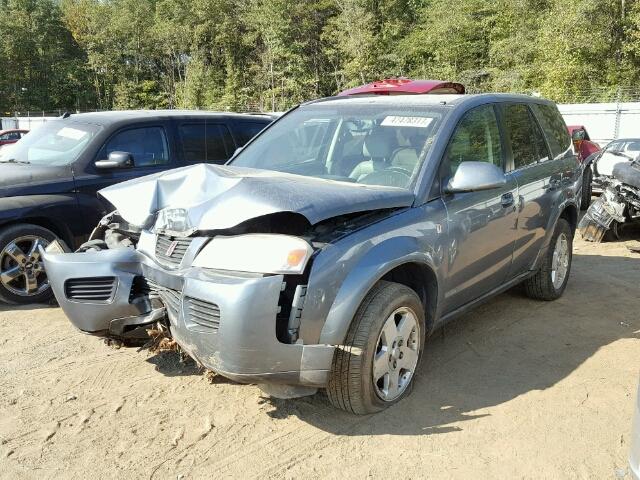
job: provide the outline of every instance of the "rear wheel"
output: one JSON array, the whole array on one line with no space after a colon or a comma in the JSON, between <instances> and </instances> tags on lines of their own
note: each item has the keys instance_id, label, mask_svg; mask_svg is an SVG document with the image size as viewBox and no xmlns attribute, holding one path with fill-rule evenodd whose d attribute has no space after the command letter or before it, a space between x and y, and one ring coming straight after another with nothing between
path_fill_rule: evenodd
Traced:
<instances>
[{"instance_id":1,"label":"rear wheel","mask_svg":"<svg viewBox=\"0 0 640 480\"><path fill-rule=\"evenodd\" d=\"M587 210L590 205L593 192L593 188L592 184L593 176L591 166L587 166L583 175L582 195L581 202L581 210Z\"/></svg>"},{"instance_id":2,"label":"rear wheel","mask_svg":"<svg viewBox=\"0 0 640 480\"><path fill-rule=\"evenodd\" d=\"M550 246L539 270L535 275L525 280L524 285L526 294L531 298L542 300L554 300L560 297L563 293L566 287L570 273L572 258L572 247L573 237L571 228L568 222L561 217L557 222Z\"/></svg>"},{"instance_id":3,"label":"rear wheel","mask_svg":"<svg viewBox=\"0 0 640 480\"><path fill-rule=\"evenodd\" d=\"M422 303L414 291L403 285L381 280L368 294L359 308L350 326L344 346L337 349L333 360L331 376L327 390L328 397L333 405L341 409L358 414L364 414L377 412L399 401L411 391L414 376L423 347L425 335L425 321Z\"/></svg>"},{"instance_id":4,"label":"rear wheel","mask_svg":"<svg viewBox=\"0 0 640 480\"><path fill-rule=\"evenodd\" d=\"M21 304L44 302L51 298L52 292L45 273L39 250L40 245L44 248L57 238L54 233L40 226L28 224L20 224L10 226L0 231L0 300L6 303Z\"/></svg>"}]
</instances>

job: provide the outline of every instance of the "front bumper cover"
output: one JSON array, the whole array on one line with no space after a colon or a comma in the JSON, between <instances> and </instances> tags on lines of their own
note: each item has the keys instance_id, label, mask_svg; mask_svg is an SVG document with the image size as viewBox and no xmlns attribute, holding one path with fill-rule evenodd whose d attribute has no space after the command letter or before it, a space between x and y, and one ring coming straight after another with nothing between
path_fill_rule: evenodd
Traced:
<instances>
[{"instance_id":1,"label":"front bumper cover","mask_svg":"<svg viewBox=\"0 0 640 480\"><path fill-rule=\"evenodd\" d=\"M115 330L155 322L164 305L157 305L151 297L143 298L131 296L136 277L145 279L156 288L168 294L174 301L165 303L172 335L181 347L198 362L224 376L245 383L278 383L321 387L326 385L335 347L327 345L284 344L276 338L276 319L280 294L284 280L282 275L258 275L189 268L169 271L161 267L145 254L133 249L123 249L71 254L43 254L46 270L56 297L61 307L74 325L84 332L105 336L113 335ZM92 302L69 299L66 282L94 277L115 279L113 295L108 301ZM216 328L206 328L192 321L191 303L194 298L199 308L206 304L218 308L219 322Z\"/></svg>"}]
</instances>

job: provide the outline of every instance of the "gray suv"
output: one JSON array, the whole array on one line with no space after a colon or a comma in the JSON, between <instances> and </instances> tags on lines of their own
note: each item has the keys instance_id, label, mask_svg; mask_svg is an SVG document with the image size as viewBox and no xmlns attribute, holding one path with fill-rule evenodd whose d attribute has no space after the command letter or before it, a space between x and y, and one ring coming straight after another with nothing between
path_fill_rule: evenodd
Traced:
<instances>
[{"instance_id":1,"label":"gray suv","mask_svg":"<svg viewBox=\"0 0 640 480\"><path fill-rule=\"evenodd\" d=\"M125 339L151 324L160 324L196 362L236 381L257 383L274 396L305 395L324 387L333 405L359 415L378 411L408 395L427 337L436 327L506 289L522 283L528 297L551 301L561 296L569 279L581 188L581 169L563 120L553 102L523 96L488 94L472 95L344 97L316 100L293 109L257 136L225 166L198 165L137 179L102 190L101 194L118 209L96 231L101 248L73 254L42 252L57 300L74 325L86 333Z\"/></svg>"}]
</instances>

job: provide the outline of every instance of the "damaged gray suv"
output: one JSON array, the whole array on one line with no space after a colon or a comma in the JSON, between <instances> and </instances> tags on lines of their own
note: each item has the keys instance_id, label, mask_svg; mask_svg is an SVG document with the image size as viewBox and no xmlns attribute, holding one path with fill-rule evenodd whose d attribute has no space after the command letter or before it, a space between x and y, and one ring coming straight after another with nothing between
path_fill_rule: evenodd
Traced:
<instances>
[{"instance_id":1,"label":"damaged gray suv","mask_svg":"<svg viewBox=\"0 0 640 480\"><path fill-rule=\"evenodd\" d=\"M489 94L471 95L344 97L313 101L293 109L255 138L225 166L199 165L148 176L101 190L101 194L117 209L96 228L91 242L79 253L55 253L55 245L42 255L57 300L74 325L86 333L124 339L159 323L196 362L235 381L257 383L274 396L305 395L324 387L333 405L358 414L379 411L409 394L426 338L438 326L492 296L522 282L529 297L553 301L563 293L569 277L581 186L581 169L562 118L553 102L522 96Z\"/></svg>"}]
</instances>

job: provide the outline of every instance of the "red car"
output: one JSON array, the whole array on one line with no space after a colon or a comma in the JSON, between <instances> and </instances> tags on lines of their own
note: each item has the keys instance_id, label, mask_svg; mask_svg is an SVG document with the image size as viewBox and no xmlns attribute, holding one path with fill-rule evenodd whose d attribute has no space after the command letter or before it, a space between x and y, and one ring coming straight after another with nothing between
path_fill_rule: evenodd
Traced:
<instances>
[{"instance_id":1,"label":"red car","mask_svg":"<svg viewBox=\"0 0 640 480\"><path fill-rule=\"evenodd\" d=\"M576 152L580 161L583 165L583 184L581 209L586 210L591 203L593 172L591 165L595 156L594 154L601 151L601 147L590 139L589 135L586 129L583 125L572 125L567 127L573 141Z\"/></svg>"},{"instance_id":2,"label":"red car","mask_svg":"<svg viewBox=\"0 0 640 480\"><path fill-rule=\"evenodd\" d=\"M413 80L406 78L392 78L376 81L368 84L345 90L339 93L338 96L374 94L384 95L403 94L465 94L465 86L459 83L436 80Z\"/></svg>"},{"instance_id":3,"label":"red car","mask_svg":"<svg viewBox=\"0 0 640 480\"><path fill-rule=\"evenodd\" d=\"M588 133L583 125L572 125L567 127L570 134L574 139L574 143L581 162L583 162L594 153L599 152L601 149L599 145L591 141Z\"/></svg>"},{"instance_id":4,"label":"red car","mask_svg":"<svg viewBox=\"0 0 640 480\"><path fill-rule=\"evenodd\" d=\"M0 147L5 145L14 143L21 139L23 136L29 132L29 130L19 129L9 129L5 130L0 130Z\"/></svg>"}]
</instances>

